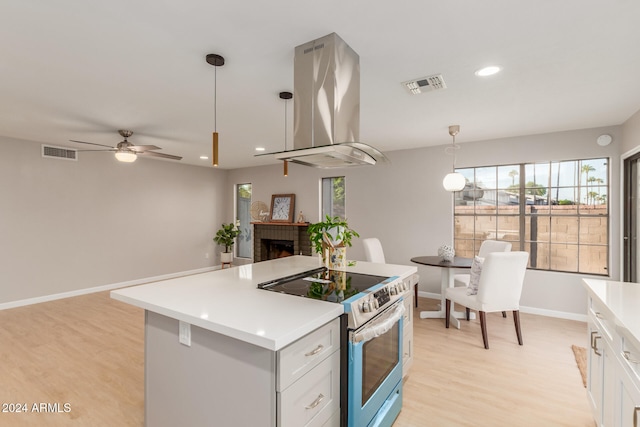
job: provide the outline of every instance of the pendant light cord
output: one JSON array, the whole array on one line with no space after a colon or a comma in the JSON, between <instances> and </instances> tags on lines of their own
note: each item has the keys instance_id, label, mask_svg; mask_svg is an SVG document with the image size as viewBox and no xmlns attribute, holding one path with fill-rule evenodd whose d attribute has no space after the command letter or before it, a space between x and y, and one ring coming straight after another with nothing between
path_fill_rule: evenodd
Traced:
<instances>
[{"instance_id":1,"label":"pendant light cord","mask_svg":"<svg viewBox=\"0 0 640 427\"><path fill-rule=\"evenodd\" d=\"M453 137L453 141L451 146L445 148L445 153L453 156L452 165L452 171L456 172L455 171L456 157L456 150L460 149L459 145L456 145L455 140L455 133L451 136Z\"/></svg>"},{"instance_id":2,"label":"pendant light cord","mask_svg":"<svg viewBox=\"0 0 640 427\"><path fill-rule=\"evenodd\" d=\"M285 100L285 104L284 107L285 111L284 124L284 146L284 151L287 151L287 108L288 100Z\"/></svg>"},{"instance_id":3,"label":"pendant light cord","mask_svg":"<svg viewBox=\"0 0 640 427\"><path fill-rule=\"evenodd\" d=\"M218 66L215 66L214 69L214 132L217 132L217 70Z\"/></svg>"}]
</instances>

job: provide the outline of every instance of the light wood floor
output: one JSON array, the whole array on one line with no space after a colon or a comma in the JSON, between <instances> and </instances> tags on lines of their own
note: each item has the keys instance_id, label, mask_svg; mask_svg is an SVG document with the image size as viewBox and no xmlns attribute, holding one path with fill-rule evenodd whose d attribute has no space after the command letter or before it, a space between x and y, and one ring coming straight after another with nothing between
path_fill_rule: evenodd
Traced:
<instances>
[{"instance_id":1,"label":"light wood floor","mask_svg":"<svg viewBox=\"0 0 640 427\"><path fill-rule=\"evenodd\" d=\"M445 329L443 319L420 319L416 310L415 323L415 360L404 387L404 407L394 427L453 426L593 426L584 388L570 348L573 343L587 347L585 323L521 314L524 346L517 345L512 318L504 319L499 315L490 315L488 319L490 350L483 350L478 321L463 322L462 330ZM144 426L143 311L111 299L104 292L19 308L0 311L0 403L25 403L31 412L34 403L59 404L61 412L65 403L70 404L71 412L37 413L0 413L0 426ZM420 298L420 309L434 308L435 300Z\"/></svg>"}]
</instances>

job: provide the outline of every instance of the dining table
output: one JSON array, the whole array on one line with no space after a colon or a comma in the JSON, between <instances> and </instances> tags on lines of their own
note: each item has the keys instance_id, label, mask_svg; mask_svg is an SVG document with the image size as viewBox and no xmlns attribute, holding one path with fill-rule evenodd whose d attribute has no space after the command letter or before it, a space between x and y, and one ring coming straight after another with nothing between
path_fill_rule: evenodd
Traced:
<instances>
[{"instance_id":1,"label":"dining table","mask_svg":"<svg viewBox=\"0 0 640 427\"><path fill-rule=\"evenodd\" d=\"M445 295L446 287L454 287L454 277L458 269L470 269L473 261L473 258L455 257L450 261L444 260L442 256L418 256L411 258L411 262L418 264L434 267L439 267L441 270L441 301L439 310L425 310L420 312L420 318L446 318L445 301ZM455 311L453 302L450 313L451 322L456 328L460 329L460 323L458 319L462 318L466 318L466 312ZM475 318L475 313L470 313L470 318Z\"/></svg>"}]
</instances>

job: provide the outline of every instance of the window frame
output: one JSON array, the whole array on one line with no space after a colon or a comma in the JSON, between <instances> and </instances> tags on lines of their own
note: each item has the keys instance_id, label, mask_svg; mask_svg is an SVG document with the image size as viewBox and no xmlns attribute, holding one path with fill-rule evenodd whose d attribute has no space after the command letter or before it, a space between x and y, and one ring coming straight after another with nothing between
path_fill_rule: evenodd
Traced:
<instances>
[{"instance_id":1,"label":"window frame","mask_svg":"<svg viewBox=\"0 0 640 427\"><path fill-rule=\"evenodd\" d=\"M514 250L523 250L530 253L529 268L544 271L603 276L610 276L610 248L611 244L610 225L611 157L595 157L582 159L530 162L456 168L457 172L464 173L468 183L464 190L454 193L453 204L453 238L456 252L468 257L472 247L473 255L477 254L482 241L490 239L511 241ZM492 169L494 174L493 188L480 188L477 171L485 172ZM604 231L605 237L599 242L594 240L584 228L595 223L594 218L598 219L596 226ZM604 178L590 179L588 171L585 175L582 167L600 161L604 169L591 169L601 173ZM534 173L533 185L527 181L527 173L540 167L546 175L546 183L537 184ZM508 174L512 179L512 186L500 186L501 168L514 168ZM514 224L517 217L517 238L501 232L500 224ZM517 210L506 208L505 195L517 196ZM477 203L490 191L496 192L493 196L494 205ZM530 235L541 219L544 239ZM573 200L559 199L560 190L573 192ZM568 175L560 175L560 166L573 163ZM507 190L514 187L515 180L512 171L518 176L517 195ZM466 201L470 197L472 201L470 212L463 212ZM571 208L554 210L554 206L566 205L576 206L573 213ZM574 180L572 185L560 185L560 178ZM485 231L478 227L480 220L491 225ZM599 262L594 262L580 255L598 256ZM491 232L494 225L495 236L486 235L479 239L479 234ZM595 196L591 196L596 187L600 198L596 203ZM540 247L546 253L539 257L536 252ZM546 192L536 194L536 188L544 188ZM554 251L567 252L562 256L554 255ZM478 212L478 206L482 206L488 213ZM462 219L473 217L472 223ZM559 230L566 228L566 232L554 230L554 226ZM541 213L536 213L535 209L542 209ZM593 197L591 205L588 197ZM576 229L572 228L574 219ZM478 197L480 189L483 195Z\"/></svg>"},{"instance_id":2,"label":"window frame","mask_svg":"<svg viewBox=\"0 0 640 427\"><path fill-rule=\"evenodd\" d=\"M333 217L337 216L343 219L346 219L346 176L333 176L331 177L323 177L320 181L320 220L323 221L326 215ZM342 198L341 207L336 211L335 207L341 204L336 203L335 194L335 180L337 180L340 179L342 183ZM326 188L325 183L328 182L331 188ZM325 211L325 207L329 206L329 212ZM326 200L326 195L329 195L330 200Z\"/></svg>"}]
</instances>

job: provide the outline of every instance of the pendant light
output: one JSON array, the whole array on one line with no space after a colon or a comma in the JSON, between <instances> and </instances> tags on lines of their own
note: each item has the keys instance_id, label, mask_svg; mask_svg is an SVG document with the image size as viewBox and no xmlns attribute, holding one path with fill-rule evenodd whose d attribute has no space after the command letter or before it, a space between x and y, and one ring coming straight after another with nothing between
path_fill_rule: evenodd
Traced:
<instances>
[{"instance_id":1,"label":"pendant light","mask_svg":"<svg viewBox=\"0 0 640 427\"><path fill-rule=\"evenodd\" d=\"M279 97L285 101L284 124L284 151L287 152L287 108L288 100L292 99L293 93L284 91L279 93ZM283 174L286 178L288 175L288 160L284 160L283 167Z\"/></svg>"},{"instance_id":2,"label":"pendant light","mask_svg":"<svg viewBox=\"0 0 640 427\"><path fill-rule=\"evenodd\" d=\"M218 167L218 144L217 121L217 68L224 65L225 61L221 55L215 54L208 54L206 57L206 62L215 67L214 80L214 131L212 135L213 151L212 162L214 167Z\"/></svg>"},{"instance_id":3,"label":"pendant light","mask_svg":"<svg viewBox=\"0 0 640 427\"><path fill-rule=\"evenodd\" d=\"M449 133L453 138L452 146L445 149L445 153L453 155L452 172L446 175L443 180L443 186L445 190L451 192L460 191L465 188L466 183L466 179L461 173L455 172L455 162L456 158L455 151L460 148L455 143L455 136L459 133L460 127L459 125L453 125L449 127Z\"/></svg>"}]
</instances>

